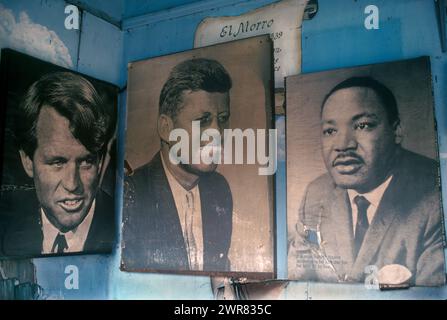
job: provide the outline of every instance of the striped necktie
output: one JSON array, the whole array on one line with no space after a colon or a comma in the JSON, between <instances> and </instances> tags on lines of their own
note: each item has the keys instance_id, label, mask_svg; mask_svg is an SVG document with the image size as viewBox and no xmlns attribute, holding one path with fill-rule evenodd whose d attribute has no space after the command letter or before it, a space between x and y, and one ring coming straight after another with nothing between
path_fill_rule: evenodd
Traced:
<instances>
[{"instance_id":1,"label":"striped necktie","mask_svg":"<svg viewBox=\"0 0 447 320\"><path fill-rule=\"evenodd\" d=\"M186 243L189 260L191 270L199 270L198 259L198 251L195 238L193 232L195 207L194 206L194 194L190 191L186 193L187 206L185 214L185 232L186 240L185 238Z\"/></svg>"}]
</instances>

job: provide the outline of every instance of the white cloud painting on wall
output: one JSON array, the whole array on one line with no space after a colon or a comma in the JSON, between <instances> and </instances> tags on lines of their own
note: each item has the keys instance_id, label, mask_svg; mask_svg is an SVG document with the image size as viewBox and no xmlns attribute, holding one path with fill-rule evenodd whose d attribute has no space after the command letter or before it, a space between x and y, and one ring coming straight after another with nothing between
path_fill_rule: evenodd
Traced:
<instances>
[{"instance_id":1,"label":"white cloud painting on wall","mask_svg":"<svg viewBox=\"0 0 447 320\"><path fill-rule=\"evenodd\" d=\"M4 48L8 47L36 57L58 65L67 68L73 67L73 63L68 49L55 32L42 25L34 23L26 12L21 11L17 21L12 10L6 8L0 4L0 47Z\"/></svg>"}]
</instances>

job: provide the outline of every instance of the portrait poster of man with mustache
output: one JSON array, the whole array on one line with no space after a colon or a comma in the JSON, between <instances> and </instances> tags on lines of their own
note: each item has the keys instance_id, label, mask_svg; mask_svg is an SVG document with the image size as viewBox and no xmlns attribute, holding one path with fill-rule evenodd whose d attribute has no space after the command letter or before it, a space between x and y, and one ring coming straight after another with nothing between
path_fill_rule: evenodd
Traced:
<instances>
[{"instance_id":1,"label":"portrait poster of man with mustache","mask_svg":"<svg viewBox=\"0 0 447 320\"><path fill-rule=\"evenodd\" d=\"M442 210L439 160L429 57L287 77L287 190L289 251L288 256L288 279L330 282L360 282L370 286L439 286L445 283L443 215Z\"/></svg>"},{"instance_id":2,"label":"portrait poster of man with mustache","mask_svg":"<svg viewBox=\"0 0 447 320\"><path fill-rule=\"evenodd\" d=\"M115 149L114 145L118 88L111 84L76 73L55 65L9 49L3 49L1 53L2 127L1 145L2 149L0 197L0 257L13 258L111 252L115 239L115 208L114 201L115 179Z\"/></svg>"},{"instance_id":3,"label":"portrait poster of man with mustache","mask_svg":"<svg viewBox=\"0 0 447 320\"><path fill-rule=\"evenodd\" d=\"M121 270L135 272L157 272L217 275L248 274L257 277L272 278L274 269L274 248L272 175L259 175L259 163L247 163L248 144L255 142L246 140L243 149L234 146L227 151L224 143L226 130L237 129L253 133L258 145L267 145L267 136L257 135L258 130L267 133L272 123L272 44L267 35L225 44L217 45L131 63L129 69L126 147L127 175L124 186L122 258ZM229 150L235 156L243 156L244 163L233 163L205 162L202 154L221 155ZM219 134L217 145L214 138L195 141L210 129ZM170 156L178 155L176 146L183 142L187 148L179 151L183 158L177 163ZM172 138L172 132L184 132L184 136ZM194 163L193 158L198 155L199 161Z\"/></svg>"}]
</instances>

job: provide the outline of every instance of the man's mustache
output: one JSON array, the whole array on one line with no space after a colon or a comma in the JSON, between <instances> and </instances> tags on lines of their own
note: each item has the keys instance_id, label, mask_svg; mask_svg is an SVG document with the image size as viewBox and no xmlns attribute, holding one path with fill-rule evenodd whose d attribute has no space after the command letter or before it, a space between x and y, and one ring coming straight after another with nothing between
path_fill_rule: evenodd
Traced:
<instances>
[{"instance_id":1,"label":"man's mustache","mask_svg":"<svg viewBox=\"0 0 447 320\"><path fill-rule=\"evenodd\" d=\"M352 151L347 151L349 152L343 152L338 154L334 160L333 159L332 166L334 167L338 165L342 165L359 164L363 164L364 162L363 158L359 155L356 153Z\"/></svg>"}]
</instances>

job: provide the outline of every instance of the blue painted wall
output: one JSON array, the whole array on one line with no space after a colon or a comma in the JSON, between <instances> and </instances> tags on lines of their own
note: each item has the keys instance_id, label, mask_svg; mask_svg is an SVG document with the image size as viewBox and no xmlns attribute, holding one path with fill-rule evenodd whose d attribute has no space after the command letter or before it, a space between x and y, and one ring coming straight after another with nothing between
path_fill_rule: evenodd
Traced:
<instances>
[{"instance_id":1,"label":"blue painted wall","mask_svg":"<svg viewBox=\"0 0 447 320\"><path fill-rule=\"evenodd\" d=\"M441 53L435 15L434 2L426 0L367 1L363 0L320 0L320 10L313 20L303 22L302 69L304 73L344 67L409 58L425 55L431 56L437 119L439 135L443 181L447 182L446 154L447 150L446 97L447 87L447 54ZM64 1L58 0L46 1L0 0L0 4L11 10L18 21L21 12L26 12L32 21L54 31L65 45L72 59L73 69L116 84L122 87L126 84L128 62L185 50L193 48L194 30L202 19L208 16L236 15L275 1L271 0L255 0L243 2L231 0L191 1L174 0L170 1L115 1L109 14L124 17L123 26L130 26L122 31L85 12L81 33L65 30L63 23L65 17L63 13ZM114 252L111 256L102 255L61 258L33 259L36 265L38 282L43 287L47 298L146 299L213 299L208 277L126 273L119 270L120 261L119 242ZM287 299L350 298L392 299L397 298L447 298L447 288L413 288L409 290L385 293L366 289L361 285L336 285L292 282L280 297ZM279 272L284 271L286 263L285 254L286 225L285 220L285 166L281 160L277 175L277 197ZM380 10L380 29L368 31L363 26L365 5L376 4ZM80 269L80 290L64 290L65 270L66 265L76 265ZM120 135L125 133L126 91L120 97ZM214 3L219 5L202 10L196 5ZM122 185L118 183L117 204L120 205ZM182 4L182 13L174 8L167 11L158 11ZM444 182L443 195L447 200L447 186ZM86 4L97 5L97 1L84 0ZM136 22L135 17L148 13L144 18ZM124 150L123 139L119 144L120 151ZM121 210L116 218L121 223ZM123 175L120 169L117 181ZM279 124L284 118L278 118Z\"/></svg>"}]
</instances>

